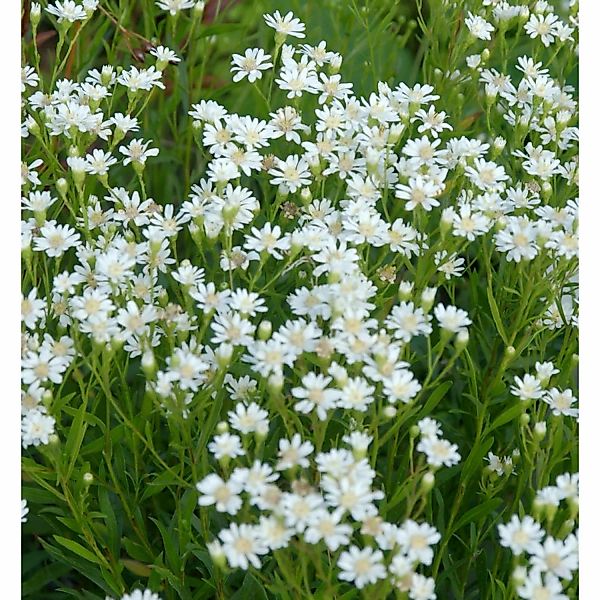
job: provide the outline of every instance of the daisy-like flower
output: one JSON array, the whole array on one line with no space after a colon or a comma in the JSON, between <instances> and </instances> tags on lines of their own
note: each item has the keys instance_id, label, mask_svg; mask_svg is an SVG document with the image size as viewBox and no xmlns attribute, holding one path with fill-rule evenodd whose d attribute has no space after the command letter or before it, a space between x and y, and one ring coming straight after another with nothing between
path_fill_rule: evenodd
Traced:
<instances>
[{"instance_id":1,"label":"daisy-like flower","mask_svg":"<svg viewBox=\"0 0 600 600\"><path fill-rule=\"evenodd\" d=\"M498 251L507 253L506 257L508 261L520 262L522 260L530 261L538 254L539 247L536 241L537 235L536 223L530 221L526 218L510 218L505 228L495 235L494 240Z\"/></svg>"},{"instance_id":2,"label":"daisy-like flower","mask_svg":"<svg viewBox=\"0 0 600 600\"><path fill-rule=\"evenodd\" d=\"M39 76L33 67L26 64L21 70L21 93L25 92L26 86L37 87L39 82Z\"/></svg>"},{"instance_id":3,"label":"daisy-like flower","mask_svg":"<svg viewBox=\"0 0 600 600\"><path fill-rule=\"evenodd\" d=\"M73 0L64 0L63 2L57 0L53 5L49 5L46 9L47 12L58 18L59 22L67 21L72 23L78 20L85 20L87 16L85 9L82 5L78 4Z\"/></svg>"},{"instance_id":4,"label":"daisy-like flower","mask_svg":"<svg viewBox=\"0 0 600 600\"><path fill-rule=\"evenodd\" d=\"M61 257L69 248L78 246L80 243L80 234L68 225L59 225L53 220L45 223L40 230L40 236L35 239L34 245L34 249L38 251L43 251L50 257Z\"/></svg>"},{"instance_id":5,"label":"daisy-like flower","mask_svg":"<svg viewBox=\"0 0 600 600\"><path fill-rule=\"evenodd\" d=\"M525 25L525 32L533 39L539 37L545 47L547 47L554 42L555 36L558 33L559 19L555 14L551 13L544 15L533 13L530 16L528 21Z\"/></svg>"},{"instance_id":6,"label":"daisy-like flower","mask_svg":"<svg viewBox=\"0 0 600 600\"><path fill-rule=\"evenodd\" d=\"M468 16L465 20L465 24L473 36L481 40L491 40L491 34L494 30L494 26L478 15L473 15L469 10Z\"/></svg>"},{"instance_id":7,"label":"daisy-like flower","mask_svg":"<svg viewBox=\"0 0 600 600\"><path fill-rule=\"evenodd\" d=\"M578 417L580 411L576 408L573 408L573 404L577 404L577 398L573 395L572 391L568 389L561 391L556 388L551 388L546 394L542 396L542 400L550 406L553 415L558 416L562 415L565 416Z\"/></svg>"},{"instance_id":8,"label":"daisy-like flower","mask_svg":"<svg viewBox=\"0 0 600 600\"><path fill-rule=\"evenodd\" d=\"M564 541L558 540L548 535L543 543L537 543L532 549L530 560L530 564L541 571L551 573L561 579L568 580L572 580L572 572L578 569L579 564L576 544L572 544L569 538Z\"/></svg>"},{"instance_id":9,"label":"daisy-like flower","mask_svg":"<svg viewBox=\"0 0 600 600\"><path fill-rule=\"evenodd\" d=\"M268 430L269 424L267 411L259 407L259 405L253 402L246 406L243 402L238 402L235 407L235 411L229 411L228 416L231 427L239 431L243 434L256 433L264 434Z\"/></svg>"},{"instance_id":10,"label":"daisy-like flower","mask_svg":"<svg viewBox=\"0 0 600 600\"><path fill-rule=\"evenodd\" d=\"M231 70L234 74L233 81L237 82L247 76L250 83L262 78L262 71L270 68L274 65L270 61L272 56L267 54L260 48L247 48L243 56L235 53L232 57L232 65Z\"/></svg>"},{"instance_id":11,"label":"daisy-like flower","mask_svg":"<svg viewBox=\"0 0 600 600\"><path fill-rule=\"evenodd\" d=\"M568 597L563 593L563 587L559 579L554 575L546 572L543 576L539 569L531 569L528 574L523 585L517 588L518 595L525 600L537 600L541 598L545 600L568 600Z\"/></svg>"},{"instance_id":12,"label":"daisy-like flower","mask_svg":"<svg viewBox=\"0 0 600 600\"><path fill-rule=\"evenodd\" d=\"M27 448L32 445L37 447L41 444L46 445L49 441L49 436L54 433L55 421L53 417L44 414L38 410L30 410L23 418L21 424L21 430L22 444L23 448Z\"/></svg>"},{"instance_id":13,"label":"daisy-like flower","mask_svg":"<svg viewBox=\"0 0 600 600\"><path fill-rule=\"evenodd\" d=\"M242 446L240 437L227 432L214 436L213 441L208 446L209 451L214 455L217 460L224 458L234 458L238 456L243 456L245 452Z\"/></svg>"},{"instance_id":14,"label":"daisy-like flower","mask_svg":"<svg viewBox=\"0 0 600 600\"><path fill-rule=\"evenodd\" d=\"M279 439L279 450L278 454L279 460L276 466L276 470L286 470L298 466L305 468L309 467L309 462L307 458L314 450L314 446L310 441L302 442L300 434L296 433L291 440Z\"/></svg>"},{"instance_id":15,"label":"daisy-like flower","mask_svg":"<svg viewBox=\"0 0 600 600\"><path fill-rule=\"evenodd\" d=\"M177 56L175 52L167 47L161 46L150 49L150 54L156 58L158 62L164 64L171 63L175 64L181 62L181 59Z\"/></svg>"},{"instance_id":16,"label":"daisy-like flower","mask_svg":"<svg viewBox=\"0 0 600 600\"><path fill-rule=\"evenodd\" d=\"M373 551L372 547L366 547L361 550L355 545L349 547L349 551L343 551L339 558L337 565L340 570L338 577L342 580L352 582L359 590L364 587L386 577L386 571L383 561L383 553L379 550Z\"/></svg>"},{"instance_id":17,"label":"daisy-like flower","mask_svg":"<svg viewBox=\"0 0 600 600\"><path fill-rule=\"evenodd\" d=\"M100 149L94 149L92 153L86 156L86 163L87 161L86 169L88 173L102 176L107 174L111 166L117 163L117 159L112 156L110 152L106 152Z\"/></svg>"},{"instance_id":18,"label":"daisy-like flower","mask_svg":"<svg viewBox=\"0 0 600 600\"><path fill-rule=\"evenodd\" d=\"M531 516L527 515L521 519L516 515L512 515L511 520L506 524L502 524L498 526L498 530L500 537L500 542L502 546L510 548L512 553L517 556L524 552L531 553L535 548L537 543L545 536L545 532L541 527Z\"/></svg>"},{"instance_id":19,"label":"daisy-like flower","mask_svg":"<svg viewBox=\"0 0 600 600\"><path fill-rule=\"evenodd\" d=\"M242 500L239 495L242 491L242 487L240 483L232 478L228 481L224 481L217 475L213 473L208 475L201 481L196 484L197 489L201 495L198 500L199 506L206 506L215 505L218 512L225 512L231 515L236 515L242 505Z\"/></svg>"},{"instance_id":20,"label":"daisy-like flower","mask_svg":"<svg viewBox=\"0 0 600 600\"><path fill-rule=\"evenodd\" d=\"M326 420L328 411L336 407L336 402L340 395L339 391L335 389L327 387L333 378L310 372L302 378L302 387L296 387L291 390L292 396L301 400L294 405L294 409L302 413L306 414L316 410L318 418L322 421Z\"/></svg>"},{"instance_id":21,"label":"daisy-like flower","mask_svg":"<svg viewBox=\"0 0 600 600\"><path fill-rule=\"evenodd\" d=\"M30 291L27 297L21 295L21 319L26 327L29 329L35 329L37 322L44 317L46 306L46 302L42 299L37 297L37 288L33 287Z\"/></svg>"},{"instance_id":22,"label":"daisy-like flower","mask_svg":"<svg viewBox=\"0 0 600 600\"><path fill-rule=\"evenodd\" d=\"M120 146L119 150L125 157L122 163L126 166L131 163L137 163L145 166L146 160L150 157L159 155L159 148L147 148L152 141L151 139L145 142L141 139L132 139L127 146Z\"/></svg>"},{"instance_id":23,"label":"daisy-like flower","mask_svg":"<svg viewBox=\"0 0 600 600\"><path fill-rule=\"evenodd\" d=\"M530 374L525 374L522 379L517 376L514 379L515 385L511 386L510 390L513 395L524 401L542 398L544 394L541 384L538 378Z\"/></svg>"},{"instance_id":24,"label":"daisy-like flower","mask_svg":"<svg viewBox=\"0 0 600 600\"><path fill-rule=\"evenodd\" d=\"M42 185L36 170L39 166L43 165L43 161L41 159L37 159L33 161L28 165L26 162L21 162L21 184L23 187L26 183L30 183L34 186Z\"/></svg>"},{"instance_id":25,"label":"daisy-like flower","mask_svg":"<svg viewBox=\"0 0 600 600\"><path fill-rule=\"evenodd\" d=\"M436 467L444 466L449 467L459 463L461 458L456 444L452 444L447 440L434 437L423 437L419 442L416 449L425 454L429 465Z\"/></svg>"},{"instance_id":26,"label":"daisy-like flower","mask_svg":"<svg viewBox=\"0 0 600 600\"><path fill-rule=\"evenodd\" d=\"M133 93L140 91L138 90L149 91L155 86L165 90L164 84L160 81L162 77L162 72L151 66L147 69L139 69L132 65L128 71L123 70L117 78L117 82L124 86Z\"/></svg>"},{"instance_id":27,"label":"daisy-like flower","mask_svg":"<svg viewBox=\"0 0 600 600\"><path fill-rule=\"evenodd\" d=\"M224 529L219 533L219 537L222 543L222 549L228 561L230 567L234 568L238 567L246 571L250 564L259 570L261 565L259 556L267 553L268 549L261 536L259 527L246 524L240 524L232 523L228 529Z\"/></svg>"},{"instance_id":28,"label":"daisy-like flower","mask_svg":"<svg viewBox=\"0 0 600 600\"><path fill-rule=\"evenodd\" d=\"M397 539L410 561L417 561L425 565L430 565L433 559L433 551L431 546L436 544L440 541L441 536L435 528L426 523L419 524L414 521L409 519L399 528Z\"/></svg>"},{"instance_id":29,"label":"daisy-like flower","mask_svg":"<svg viewBox=\"0 0 600 600\"><path fill-rule=\"evenodd\" d=\"M280 13L278 9L271 15L268 14L264 15L264 19L267 25L272 28L281 36L282 42L288 35L299 38L304 38L305 25L297 18L296 19L290 10L284 17Z\"/></svg>"},{"instance_id":30,"label":"daisy-like flower","mask_svg":"<svg viewBox=\"0 0 600 600\"><path fill-rule=\"evenodd\" d=\"M195 4L195 0L157 0L155 3L157 7L169 12L171 16L175 16L178 12L188 9L193 8Z\"/></svg>"},{"instance_id":31,"label":"daisy-like flower","mask_svg":"<svg viewBox=\"0 0 600 600\"><path fill-rule=\"evenodd\" d=\"M441 328L452 333L458 333L465 330L472 322L468 316L467 312L454 306L444 306L440 302L434 309L434 314Z\"/></svg>"}]
</instances>

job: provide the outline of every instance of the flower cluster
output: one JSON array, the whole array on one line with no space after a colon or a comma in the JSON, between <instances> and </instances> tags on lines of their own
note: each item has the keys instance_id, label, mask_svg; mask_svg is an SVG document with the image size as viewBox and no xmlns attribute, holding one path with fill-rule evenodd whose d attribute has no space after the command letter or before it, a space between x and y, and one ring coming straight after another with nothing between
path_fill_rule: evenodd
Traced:
<instances>
[{"instance_id":1,"label":"flower cluster","mask_svg":"<svg viewBox=\"0 0 600 600\"><path fill-rule=\"evenodd\" d=\"M576 578L578 473L559 473L576 464L578 283L578 94L554 59L567 62L577 49L577 2L556 8L544 0L520 6L501 0L437 1L428 19L456 23L447 60L436 60L441 43L430 44L422 83L347 81L343 57L291 12L263 15L272 41L231 48L221 65L235 84L210 94L204 78L213 28L199 35L206 3L189 0L156 0L145 16L169 47L131 32L96 0L58 0L43 13L57 27L56 67L49 78L41 68L37 48L21 72L22 198L21 435L27 481L22 508L24 528L34 531L37 503L58 502L45 513L60 515L52 557L75 550L101 569L85 576L95 583L105 578L103 596L134 600L233 594L239 578L278 594L283 581L295 596L321 594L372 593L427 600L446 595L487 596L470 574L490 570L490 597L501 597L502 560L491 561L477 549L491 545L501 506L512 504L510 521L498 528L500 543L515 555L514 589L521 598L564 600ZM79 35L96 19L108 19L125 37L145 40L135 65L97 64L63 71ZM206 50L199 83L190 83L196 41ZM166 140L151 113L154 100L173 136ZM142 588L122 570L121 562L149 578ZM532 516L523 515L518 503L531 492ZM35 33L42 9L33 2L30 14ZM210 577L215 589L187 590ZM171 189L171 163L182 181ZM187 577L186 561L204 574Z\"/></svg>"},{"instance_id":2,"label":"flower cluster","mask_svg":"<svg viewBox=\"0 0 600 600\"><path fill-rule=\"evenodd\" d=\"M577 518L579 501L578 474L565 473L556 478L556 485L546 487L538 491L534 503L535 518L529 515L522 517L513 514L509 522L498 526L501 545L510 549L518 561L513 574L513 582L520 598L528 599L543 597L559 600L565 600L568 596L563 593L572 582L574 573L578 570L578 530L572 533ZM544 518L549 528L562 524L555 537L542 528Z\"/></svg>"}]
</instances>

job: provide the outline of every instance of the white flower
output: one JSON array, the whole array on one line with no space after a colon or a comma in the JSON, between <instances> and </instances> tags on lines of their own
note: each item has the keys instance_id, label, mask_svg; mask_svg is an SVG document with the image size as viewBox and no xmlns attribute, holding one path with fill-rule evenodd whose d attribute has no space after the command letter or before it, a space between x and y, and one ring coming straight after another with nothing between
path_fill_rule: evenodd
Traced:
<instances>
[{"instance_id":1,"label":"white flower","mask_svg":"<svg viewBox=\"0 0 600 600\"><path fill-rule=\"evenodd\" d=\"M307 457L311 455L314 450L313 444L308 441L302 442L300 434L295 433L291 441L284 439L279 439L279 450L278 454L279 460L276 466L276 470L286 470L298 466L306 468L310 465Z\"/></svg>"},{"instance_id":2,"label":"white flower","mask_svg":"<svg viewBox=\"0 0 600 600\"><path fill-rule=\"evenodd\" d=\"M402 547L410 561L417 561L425 565L430 565L433 559L433 551L431 546L440 542L441 536L435 528L426 523L419 524L414 521L409 519L402 524L398 531L397 541Z\"/></svg>"},{"instance_id":3,"label":"white flower","mask_svg":"<svg viewBox=\"0 0 600 600\"><path fill-rule=\"evenodd\" d=\"M193 8L195 4L195 0L158 0L154 3L161 9L169 12L173 17L179 12L186 9Z\"/></svg>"},{"instance_id":4,"label":"white flower","mask_svg":"<svg viewBox=\"0 0 600 600\"><path fill-rule=\"evenodd\" d=\"M517 556L524 552L531 553L534 549L539 541L545 536L545 532L541 527L531 516L527 515L521 519L516 515L512 515L511 520L506 524L502 524L498 526L498 530L500 537L500 542L502 546L510 548L511 552Z\"/></svg>"},{"instance_id":5,"label":"white flower","mask_svg":"<svg viewBox=\"0 0 600 600\"><path fill-rule=\"evenodd\" d=\"M454 306L444 306L440 302L434 309L434 314L439 323L440 327L445 330L454 333L458 333L466 330L467 326L471 324L472 322L468 316L467 312Z\"/></svg>"},{"instance_id":6,"label":"white flower","mask_svg":"<svg viewBox=\"0 0 600 600\"><path fill-rule=\"evenodd\" d=\"M386 578L386 570L383 564L383 553L379 550L373 551L372 547L366 547L361 550L355 546L350 546L348 551L343 551L339 558L337 565L341 571L338 576L341 580L353 582L359 590L366 586L365 585L374 583L378 580Z\"/></svg>"},{"instance_id":7,"label":"white flower","mask_svg":"<svg viewBox=\"0 0 600 600\"><path fill-rule=\"evenodd\" d=\"M438 467L443 466L450 467L460 462L461 458L456 444L451 444L449 441L432 436L433 437L423 437L419 442L416 449L426 454L427 462L430 466Z\"/></svg>"},{"instance_id":8,"label":"white flower","mask_svg":"<svg viewBox=\"0 0 600 600\"><path fill-rule=\"evenodd\" d=\"M78 20L85 20L87 17L84 6L78 4L73 0L65 0L61 3L60 0L56 0L55 5L49 5L46 9L47 12L57 17L59 22L61 22L65 20L72 23Z\"/></svg>"},{"instance_id":9,"label":"white flower","mask_svg":"<svg viewBox=\"0 0 600 600\"><path fill-rule=\"evenodd\" d=\"M296 19L290 10L284 17L280 13L278 9L271 15L267 14L263 16L266 24L276 30L276 32L284 37L288 35L299 38L304 38L305 25L297 18Z\"/></svg>"},{"instance_id":10,"label":"white flower","mask_svg":"<svg viewBox=\"0 0 600 600\"><path fill-rule=\"evenodd\" d=\"M201 495L198 500L199 506L206 506L215 505L218 512L225 512L231 515L236 515L242 505L242 500L239 495L242 490L242 486L233 477L229 481L225 481L215 474L209 474L201 481L196 484L197 489Z\"/></svg>"},{"instance_id":11,"label":"white flower","mask_svg":"<svg viewBox=\"0 0 600 600\"><path fill-rule=\"evenodd\" d=\"M262 71L270 68L274 65L270 62L271 56L267 54L260 48L249 48L245 50L244 56L236 54L232 55L232 66L231 70L234 74L233 81L237 82L247 76L250 83L262 78Z\"/></svg>"},{"instance_id":12,"label":"white flower","mask_svg":"<svg viewBox=\"0 0 600 600\"><path fill-rule=\"evenodd\" d=\"M214 455L217 460L224 458L234 458L237 456L243 456L245 452L242 446L240 437L226 432L219 435L214 436L213 441L208 446L208 450Z\"/></svg>"},{"instance_id":13,"label":"white flower","mask_svg":"<svg viewBox=\"0 0 600 600\"><path fill-rule=\"evenodd\" d=\"M491 34L494 30L494 27L484 19L477 15L473 15L469 10L468 16L465 20L465 24L473 36L482 40L491 40Z\"/></svg>"},{"instance_id":14,"label":"white flower","mask_svg":"<svg viewBox=\"0 0 600 600\"><path fill-rule=\"evenodd\" d=\"M152 140L144 142L142 139L132 139L127 146L120 146L119 150L126 158L122 161L125 166L133 162L144 165L148 157L155 156L159 154L158 148L148 148L148 147Z\"/></svg>"},{"instance_id":15,"label":"white flower","mask_svg":"<svg viewBox=\"0 0 600 600\"><path fill-rule=\"evenodd\" d=\"M222 543L222 549L228 561L230 567L234 568L238 567L246 571L250 564L259 570L261 565L259 556L267 553L269 548L264 544L259 527L246 524L240 524L232 523L228 529L220 530L219 537Z\"/></svg>"}]
</instances>

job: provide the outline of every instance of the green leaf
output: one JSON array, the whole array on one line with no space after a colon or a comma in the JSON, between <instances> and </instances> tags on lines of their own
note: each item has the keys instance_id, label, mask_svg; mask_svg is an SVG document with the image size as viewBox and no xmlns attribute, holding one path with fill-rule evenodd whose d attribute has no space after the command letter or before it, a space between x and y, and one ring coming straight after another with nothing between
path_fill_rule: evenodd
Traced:
<instances>
[{"instance_id":1,"label":"green leaf","mask_svg":"<svg viewBox=\"0 0 600 600\"><path fill-rule=\"evenodd\" d=\"M502 504L503 500L500 498L492 498L467 511L458 521L453 528L453 532L457 531L467 524L476 521L480 518L485 516L494 511Z\"/></svg>"},{"instance_id":2,"label":"green leaf","mask_svg":"<svg viewBox=\"0 0 600 600\"><path fill-rule=\"evenodd\" d=\"M244 600L248 599L257 600L268 600L267 594L264 588L254 577L250 572L247 572L242 585L240 589L231 596L229 600Z\"/></svg>"},{"instance_id":3,"label":"green leaf","mask_svg":"<svg viewBox=\"0 0 600 600\"><path fill-rule=\"evenodd\" d=\"M487 295L490 308L494 322L496 326L497 330L505 345L510 346L507 335L505 331L497 304L494 298L492 289L490 284L487 288Z\"/></svg>"},{"instance_id":4,"label":"green leaf","mask_svg":"<svg viewBox=\"0 0 600 600\"><path fill-rule=\"evenodd\" d=\"M501 413L491 424L486 430L486 435L489 434L496 429L517 418L523 413L524 408L524 404L519 400L518 403L512 406Z\"/></svg>"},{"instance_id":5,"label":"green leaf","mask_svg":"<svg viewBox=\"0 0 600 600\"><path fill-rule=\"evenodd\" d=\"M79 556L87 560L96 564L102 564L95 554L94 554L79 543L64 537L57 535L53 535L56 542L73 552Z\"/></svg>"}]
</instances>

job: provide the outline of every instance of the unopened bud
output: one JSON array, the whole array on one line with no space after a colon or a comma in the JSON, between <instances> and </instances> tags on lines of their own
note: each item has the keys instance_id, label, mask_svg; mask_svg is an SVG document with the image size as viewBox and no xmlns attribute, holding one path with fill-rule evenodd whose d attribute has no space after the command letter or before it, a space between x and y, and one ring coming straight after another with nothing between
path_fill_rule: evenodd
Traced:
<instances>
[{"instance_id":1,"label":"unopened bud","mask_svg":"<svg viewBox=\"0 0 600 600\"><path fill-rule=\"evenodd\" d=\"M312 200L312 194L309 187L303 187L300 193L300 198L302 202L305 206L309 204Z\"/></svg>"},{"instance_id":2,"label":"unopened bud","mask_svg":"<svg viewBox=\"0 0 600 600\"><path fill-rule=\"evenodd\" d=\"M437 287L427 287L422 291L421 298L421 306L425 313L428 313L431 309L433 305L437 291Z\"/></svg>"},{"instance_id":3,"label":"unopened bud","mask_svg":"<svg viewBox=\"0 0 600 600\"><path fill-rule=\"evenodd\" d=\"M330 57L329 66L330 64L330 72L331 74L335 74L340 70L343 60L342 54L336 53L334 55Z\"/></svg>"},{"instance_id":4,"label":"unopened bud","mask_svg":"<svg viewBox=\"0 0 600 600\"><path fill-rule=\"evenodd\" d=\"M398 294L400 300L404 301L408 301L411 297L414 284L411 282L405 281L401 281L399 285Z\"/></svg>"},{"instance_id":5,"label":"unopened bud","mask_svg":"<svg viewBox=\"0 0 600 600\"><path fill-rule=\"evenodd\" d=\"M92 484L94 480L94 477L92 473L88 472L85 472L83 476L83 481L86 486L88 486Z\"/></svg>"},{"instance_id":6,"label":"unopened bud","mask_svg":"<svg viewBox=\"0 0 600 600\"><path fill-rule=\"evenodd\" d=\"M512 580L515 586L520 586L524 584L527 578L527 571L526 567L522 566L517 566L514 570L512 574Z\"/></svg>"},{"instance_id":7,"label":"unopened bud","mask_svg":"<svg viewBox=\"0 0 600 600\"><path fill-rule=\"evenodd\" d=\"M233 355L233 351L234 349L232 345L227 343L222 343L215 352L216 357L218 366L223 369L227 367L231 362Z\"/></svg>"},{"instance_id":8,"label":"unopened bud","mask_svg":"<svg viewBox=\"0 0 600 600\"><path fill-rule=\"evenodd\" d=\"M273 373L268 379L268 388L270 392L275 394L280 392L283 388L284 380L282 375Z\"/></svg>"},{"instance_id":9,"label":"unopened bud","mask_svg":"<svg viewBox=\"0 0 600 600\"><path fill-rule=\"evenodd\" d=\"M426 493L430 491L434 487L435 483L435 475L431 472L426 472L421 481L421 490Z\"/></svg>"},{"instance_id":10,"label":"unopened bud","mask_svg":"<svg viewBox=\"0 0 600 600\"><path fill-rule=\"evenodd\" d=\"M53 394L51 390L48 389L43 392L42 397L42 402L44 406L48 409L49 409L52 403L53 399Z\"/></svg>"},{"instance_id":11,"label":"unopened bud","mask_svg":"<svg viewBox=\"0 0 600 600\"><path fill-rule=\"evenodd\" d=\"M68 190L68 183L66 179L61 177L56 182L56 188L62 198L65 198L66 195Z\"/></svg>"},{"instance_id":12,"label":"unopened bud","mask_svg":"<svg viewBox=\"0 0 600 600\"><path fill-rule=\"evenodd\" d=\"M228 432L229 430L229 426L227 422L225 421L221 421L216 425L216 430L218 434L222 434Z\"/></svg>"},{"instance_id":13,"label":"unopened bud","mask_svg":"<svg viewBox=\"0 0 600 600\"><path fill-rule=\"evenodd\" d=\"M258 335L260 340L266 340L270 338L272 331L272 323L268 320L263 320L260 324L258 328Z\"/></svg>"},{"instance_id":14,"label":"unopened bud","mask_svg":"<svg viewBox=\"0 0 600 600\"><path fill-rule=\"evenodd\" d=\"M30 21L34 30L40 22L41 16L41 7L39 3L33 1L30 8Z\"/></svg>"},{"instance_id":15,"label":"unopened bud","mask_svg":"<svg viewBox=\"0 0 600 600\"><path fill-rule=\"evenodd\" d=\"M156 362L154 354L152 349L148 349L142 354L141 364L142 368L148 379L152 379L156 372Z\"/></svg>"},{"instance_id":16,"label":"unopened bud","mask_svg":"<svg viewBox=\"0 0 600 600\"><path fill-rule=\"evenodd\" d=\"M420 428L417 426L419 425L414 425L410 427L409 432L410 437L414 439L420 435Z\"/></svg>"},{"instance_id":17,"label":"unopened bud","mask_svg":"<svg viewBox=\"0 0 600 600\"><path fill-rule=\"evenodd\" d=\"M214 565L223 570L226 568L226 558L222 546L218 540L216 540L207 544L207 548Z\"/></svg>"},{"instance_id":18,"label":"unopened bud","mask_svg":"<svg viewBox=\"0 0 600 600\"><path fill-rule=\"evenodd\" d=\"M547 425L545 421L541 421L541 422L536 423L534 427L534 435L535 439L539 441L543 440L546 435L547 431Z\"/></svg>"},{"instance_id":19,"label":"unopened bud","mask_svg":"<svg viewBox=\"0 0 600 600\"><path fill-rule=\"evenodd\" d=\"M468 344L469 340L469 333L467 329L461 329L458 333L455 339L455 348L457 352L460 352L466 348Z\"/></svg>"},{"instance_id":20,"label":"unopened bud","mask_svg":"<svg viewBox=\"0 0 600 600\"><path fill-rule=\"evenodd\" d=\"M386 418L390 418L390 419L395 417L397 413L397 408L392 405L386 405L383 410L383 414Z\"/></svg>"}]
</instances>

